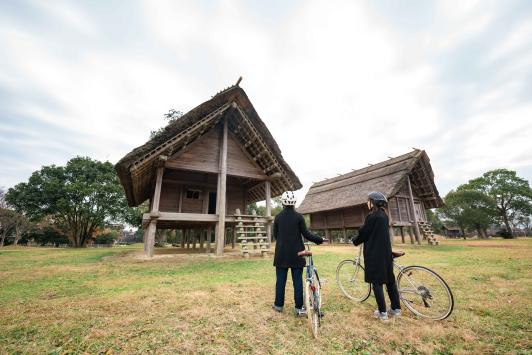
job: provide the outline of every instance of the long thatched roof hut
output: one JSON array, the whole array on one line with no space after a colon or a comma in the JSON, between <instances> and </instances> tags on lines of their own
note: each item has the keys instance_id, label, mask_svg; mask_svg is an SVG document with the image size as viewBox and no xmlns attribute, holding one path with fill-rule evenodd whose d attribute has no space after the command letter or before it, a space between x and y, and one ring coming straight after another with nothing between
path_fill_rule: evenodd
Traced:
<instances>
[{"instance_id":1,"label":"long thatched roof hut","mask_svg":"<svg viewBox=\"0 0 532 355\"><path fill-rule=\"evenodd\" d=\"M419 236L419 225L426 224L427 220L425 209L441 207L443 203L435 184L433 171L428 156L425 151L416 149L409 153L345 174L313 184L298 209L299 213L310 214L311 228L318 230L357 228L361 226L368 212L366 206L367 196L370 191L380 191L388 197L391 227L414 227Z\"/></svg>"}]
</instances>

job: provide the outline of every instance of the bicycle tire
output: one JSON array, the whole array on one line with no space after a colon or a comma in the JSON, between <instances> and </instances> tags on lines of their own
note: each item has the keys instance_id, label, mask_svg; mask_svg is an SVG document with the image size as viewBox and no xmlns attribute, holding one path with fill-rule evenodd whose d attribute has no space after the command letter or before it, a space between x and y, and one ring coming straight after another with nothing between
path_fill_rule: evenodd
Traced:
<instances>
[{"instance_id":1,"label":"bicycle tire","mask_svg":"<svg viewBox=\"0 0 532 355\"><path fill-rule=\"evenodd\" d=\"M317 338L318 333L317 331L317 327L314 322L315 318L314 314L315 314L314 306L313 301L313 292L311 286L311 282L307 280L305 282L305 294L304 292L305 300L305 305L307 312L307 319L309 328L314 338Z\"/></svg>"},{"instance_id":2,"label":"bicycle tire","mask_svg":"<svg viewBox=\"0 0 532 355\"><path fill-rule=\"evenodd\" d=\"M337 284L344 295L348 298L361 303L368 299L371 293L371 284L364 282L364 268L357 260L347 259L340 262L336 271L336 276ZM345 284L346 282L342 279L347 279L350 285ZM351 268L356 268L353 270L348 270ZM354 277L350 276L348 275L353 275Z\"/></svg>"},{"instance_id":3,"label":"bicycle tire","mask_svg":"<svg viewBox=\"0 0 532 355\"><path fill-rule=\"evenodd\" d=\"M442 320L448 317L452 312L454 308L454 297L451 290L445 280L435 272L427 267L413 265L404 268L400 271L397 277L397 285L402 303L412 312L419 317L435 320ZM433 314L425 311L433 307L435 298L438 301L444 301L445 303L436 307L436 312ZM404 288L402 280L408 279L408 283ZM422 280L423 276L418 275L426 275L429 282ZM418 297L407 297L407 295L415 295ZM414 272L418 274L413 276Z\"/></svg>"}]
</instances>

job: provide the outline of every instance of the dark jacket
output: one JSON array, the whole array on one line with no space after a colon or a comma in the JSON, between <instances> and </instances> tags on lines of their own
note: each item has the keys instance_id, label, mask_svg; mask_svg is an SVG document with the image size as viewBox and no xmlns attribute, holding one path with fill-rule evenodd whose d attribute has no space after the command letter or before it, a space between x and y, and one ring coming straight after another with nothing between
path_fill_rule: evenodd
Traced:
<instances>
[{"instance_id":1,"label":"dark jacket","mask_svg":"<svg viewBox=\"0 0 532 355\"><path fill-rule=\"evenodd\" d=\"M273 236L276 241L275 255L273 265L277 267L288 268L301 268L305 266L305 258L297 255L298 252L305 249L301 235L307 239L317 244L323 243L323 240L320 236L314 235L308 231L303 216L295 211L293 208L284 208L275 218L273 228Z\"/></svg>"},{"instance_id":2,"label":"dark jacket","mask_svg":"<svg viewBox=\"0 0 532 355\"><path fill-rule=\"evenodd\" d=\"M389 233L389 218L383 210L379 209L366 217L364 224L361 228L358 236L352 241L356 245L364 244L364 255L365 281L369 283L387 283L393 281L394 277L393 270L393 262L392 251Z\"/></svg>"}]
</instances>

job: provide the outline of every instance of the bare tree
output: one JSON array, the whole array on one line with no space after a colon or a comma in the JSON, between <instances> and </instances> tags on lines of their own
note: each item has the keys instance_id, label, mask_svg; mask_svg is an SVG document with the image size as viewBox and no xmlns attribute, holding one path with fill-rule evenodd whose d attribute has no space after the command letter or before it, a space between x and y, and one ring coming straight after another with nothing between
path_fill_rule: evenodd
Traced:
<instances>
[{"instance_id":1,"label":"bare tree","mask_svg":"<svg viewBox=\"0 0 532 355\"><path fill-rule=\"evenodd\" d=\"M2 186L0 186L0 208L2 209L6 209L7 207L7 203L5 199L6 191L4 187Z\"/></svg>"},{"instance_id":2,"label":"bare tree","mask_svg":"<svg viewBox=\"0 0 532 355\"><path fill-rule=\"evenodd\" d=\"M12 233L16 223L15 212L11 210L3 208L0 208L0 247L3 247L5 240L9 233Z\"/></svg>"}]
</instances>

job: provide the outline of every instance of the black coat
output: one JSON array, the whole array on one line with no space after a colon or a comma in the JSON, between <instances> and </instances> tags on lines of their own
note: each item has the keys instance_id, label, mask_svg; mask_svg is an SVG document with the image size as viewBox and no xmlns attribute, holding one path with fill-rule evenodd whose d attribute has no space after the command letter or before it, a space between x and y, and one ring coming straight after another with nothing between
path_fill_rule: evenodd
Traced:
<instances>
[{"instance_id":1,"label":"black coat","mask_svg":"<svg viewBox=\"0 0 532 355\"><path fill-rule=\"evenodd\" d=\"M381 284L390 282L394 280L392 250L389 233L389 218L383 210L379 209L366 217L364 224L361 228L358 236L352 241L356 245L364 244L364 255L365 281L369 283L379 283Z\"/></svg>"},{"instance_id":2,"label":"black coat","mask_svg":"<svg viewBox=\"0 0 532 355\"><path fill-rule=\"evenodd\" d=\"M293 208L284 208L275 218L273 226L273 236L276 241L275 255L273 265L277 267L288 268L301 268L305 266L305 258L297 256L297 253L305 249L301 235L318 245L324 242L320 236L314 235L308 231L303 216L295 211Z\"/></svg>"}]
</instances>

